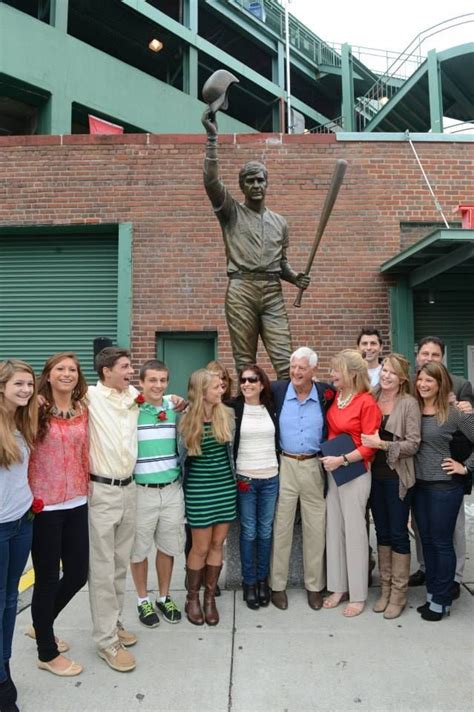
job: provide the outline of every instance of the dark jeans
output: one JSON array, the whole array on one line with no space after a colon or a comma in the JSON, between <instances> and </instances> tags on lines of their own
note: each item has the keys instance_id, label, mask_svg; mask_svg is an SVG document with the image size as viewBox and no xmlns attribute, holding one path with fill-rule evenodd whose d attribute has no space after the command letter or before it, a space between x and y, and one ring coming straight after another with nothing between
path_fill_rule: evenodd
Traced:
<instances>
[{"instance_id":1,"label":"dark jeans","mask_svg":"<svg viewBox=\"0 0 474 712\"><path fill-rule=\"evenodd\" d=\"M34 517L32 556L35 573L35 582L32 603L32 617L36 635L39 659L44 662L48 662L59 655L53 632L53 623L59 613L85 584L87 580L89 559L88 514L88 508L86 503L76 508L42 512ZM60 579L60 560L62 563L63 574Z\"/></svg>"},{"instance_id":2,"label":"dark jeans","mask_svg":"<svg viewBox=\"0 0 474 712\"><path fill-rule=\"evenodd\" d=\"M26 514L21 518L12 522L0 523L0 682L4 682L7 677L4 665L11 659L12 643L17 611L18 591L19 581L24 569L31 548L32 532L32 523Z\"/></svg>"},{"instance_id":3,"label":"dark jeans","mask_svg":"<svg viewBox=\"0 0 474 712\"><path fill-rule=\"evenodd\" d=\"M440 489L432 485L424 486L417 483L415 487L413 506L416 521L422 544L426 570L426 584L427 592L432 595L432 602L442 605L450 605L452 600L451 594L456 568L456 557L453 542L453 536L459 509L463 501L464 489L463 484L453 483L449 489Z\"/></svg>"},{"instance_id":4,"label":"dark jeans","mask_svg":"<svg viewBox=\"0 0 474 712\"><path fill-rule=\"evenodd\" d=\"M248 490L238 489L238 502L240 518L240 552L243 582L248 585L253 584L268 577L271 548L273 523L279 487L279 475L267 479L247 478L238 478L248 483Z\"/></svg>"},{"instance_id":5,"label":"dark jeans","mask_svg":"<svg viewBox=\"0 0 474 712\"><path fill-rule=\"evenodd\" d=\"M390 546L394 552L401 554L410 554L410 544L408 530L408 520L413 491L409 489L403 501L399 496L399 479L390 479L372 479L372 484L370 498L370 506L375 526L378 546Z\"/></svg>"}]
</instances>

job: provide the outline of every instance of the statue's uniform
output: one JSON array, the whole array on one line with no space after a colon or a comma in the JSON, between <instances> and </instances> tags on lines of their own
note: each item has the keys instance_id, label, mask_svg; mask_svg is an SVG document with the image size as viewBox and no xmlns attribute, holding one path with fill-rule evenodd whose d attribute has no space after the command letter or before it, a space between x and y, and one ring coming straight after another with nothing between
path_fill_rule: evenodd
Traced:
<instances>
[{"instance_id":1,"label":"statue's uniform","mask_svg":"<svg viewBox=\"0 0 474 712\"><path fill-rule=\"evenodd\" d=\"M225 300L225 310L236 369L256 361L258 336L260 335L279 380L289 379L289 362L292 351L288 318L282 292L280 279L283 267L286 262L286 249L288 245L288 225L283 217L265 208L260 214L235 200L219 180L216 184L206 187L221 227L225 244L229 282Z\"/></svg>"}]
</instances>

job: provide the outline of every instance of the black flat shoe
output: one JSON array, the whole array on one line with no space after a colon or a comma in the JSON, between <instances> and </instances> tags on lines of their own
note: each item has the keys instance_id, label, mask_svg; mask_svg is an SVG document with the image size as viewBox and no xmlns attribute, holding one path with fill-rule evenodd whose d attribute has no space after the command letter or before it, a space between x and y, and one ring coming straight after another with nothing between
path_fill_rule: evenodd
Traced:
<instances>
[{"instance_id":1,"label":"black flat shoe","mask_svg":"<svg viewBox=\"0 0 474 712\"><path fill-rule=\"evenodd\" d=\"M455 581L453 584L451 591L451 598L452 600L456 600L460 597L461 589L461 585L460 583Z\"/></svg>"},{"instance_id":2,"label":"black flat shoe","mask_svg":"<svg viewBox=\"0 0 474 712\"><path fill-rule=\"evenodd\" d=\"M421 614L425 611L429 609L430 605L430 603L429 602L425 602L424 604L417 607L417 612Z\"/></svg>"},{"instance_id":3,"label":"black flat shoe","mask_svg":"<svg viewBox=\"0 0 474 712\"><path fill-rule=\"evenodd\" d=\"M259 608L259 600L257 594L257 589L256 584L247 585L244 582L243 587L243 599L246 603L248 608L255 610Z\"/></svg>"},{"instance_id":4,"label":"black flat shoe","mask_svg":"<svg viewBox=\"0 0 474 712\"><path fill-rule=\"evenodd\" d=\"M261 607L265 607L269 605L270 601L271 594L267 579L265 579L257 582L257 592L259 604Z\"/></svg>"},{"instance_id":5,"label":"black flat shoe","mask_svg":"<svg viewBox=\"0 0 474 712\"><path fill-rule=\"evenodd\" d=\"M434 622L440 621L445 615L448 616L451 614L449 608L443 608L443 612L439 612L433 611L430 607L421 613L421 619Z\"/></svg>"}]
</instances>

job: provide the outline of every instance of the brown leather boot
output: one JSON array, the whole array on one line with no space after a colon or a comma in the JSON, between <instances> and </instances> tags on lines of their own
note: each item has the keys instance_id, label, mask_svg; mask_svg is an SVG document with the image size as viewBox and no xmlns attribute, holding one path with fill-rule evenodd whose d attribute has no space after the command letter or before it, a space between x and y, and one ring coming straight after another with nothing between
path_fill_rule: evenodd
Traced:
<instances>
[{"instance_id":1,"label":"brown leather boot","mask_svg":"<svg viewBox=\"0 0 474 712\"><path fill-rule=\"evenodd\" d=\"M410 554L400 554L392 551L392 583L389 603L384 613L384 618L389 619L394 619L400 616L407 603L407 593L410 565Z\"/></svg>"},{"instance_id":2,"label":"brown leather boot","mask_svg":"<svg viewBox=\"0 0 474 712\"><path fill-rule=\"evenodd\" d=\"M195 625L204 625L204 617L199 598L199 595L204 569L194 570L187 567L187 593L185 606L185 610L188 620Z\"/></svg>"},{"instance_id":3,"label":"brown leather boot","mask_svg":"<svg viewBox=\"0 0 474 712\"><path fill-rule=\"evenodd\" d=\"M373 604L373 612L384 612L389 602L391 590L392 568L392 549L388 546L378 546L378 562L381 587L379 599Z\"/></svg>"},{"instance_id":4,"label":"brown leather boot","mask_svg":"<svg viewBox=\"0 0 474 712\"><path fill-rule=\"evenodd\" d=\"M204 611L206 623L211 626L217 625L219 622L219 616L215 602L215 595L216 587L220 572L221 566L206 565L204 601Z\"/></svg>"}]
</instances>

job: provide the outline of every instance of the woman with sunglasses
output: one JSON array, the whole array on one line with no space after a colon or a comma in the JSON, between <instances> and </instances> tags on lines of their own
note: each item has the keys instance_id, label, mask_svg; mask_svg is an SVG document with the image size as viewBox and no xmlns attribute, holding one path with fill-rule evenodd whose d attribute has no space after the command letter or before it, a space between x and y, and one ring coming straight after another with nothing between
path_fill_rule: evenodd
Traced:
<instances>
[{"instance_id":1,"label":"woman with sunglasses","mask_svg":"<svg viewBox=\"0 0 474 712\"><path fill-rule=\"evenodd\" d=\"M89 477L88 412L84 402L88 387L76 356L73 352L61 352L50 357L46 362L39 381L38 390L44 404L40 409L38 435L30 461L29 480L34 495L44 501L44 510L34 518L32 556L35 573L35 583L32 601L33 625L26 634L36 639L38 651L38 667L59 676L68 677L81 674L83 667L62 654L70 648L68 644L55 637L53 627L55 619L87 581L89 556L88 515L87 501ZM63 574L60 578L61 561Z\"/></svg>"},{"instance_id":2,"label":"woman with sunglasses","mask_svg":"<svg viewBox=\"0 0 474 712\"><path fill-rule=\"evenodd\" d=\"M11 677L9 664L12 650L12 642L17 613L18 585L30 552L32 537L32 524L30 512L33 497L28 481L28 462L37 427L37 401L35 395L35 377L31 366L22 361L12 359L0 363L0 572L0 712L19 712L16 703L17 691Z\"/></svg>"},{"instance_id":3,"label":"woman with sunglasses","mask_svg":"<svg viewBox=\"0 0 474 712\"><path fill-rule=\"evenodd\" d=\"M251 364L239 369L240 396L228 404L235 409L236 421L236 432L234 442L234 455L236 462L238 503L240 518L240 550L243 586L243 597L249 609L257 609L261 606L267 606L271 600L268 579L273 524L279 485L277 451L278 436L276 419L268 376L257 364Z\"/></svg>"}]
</instances>

